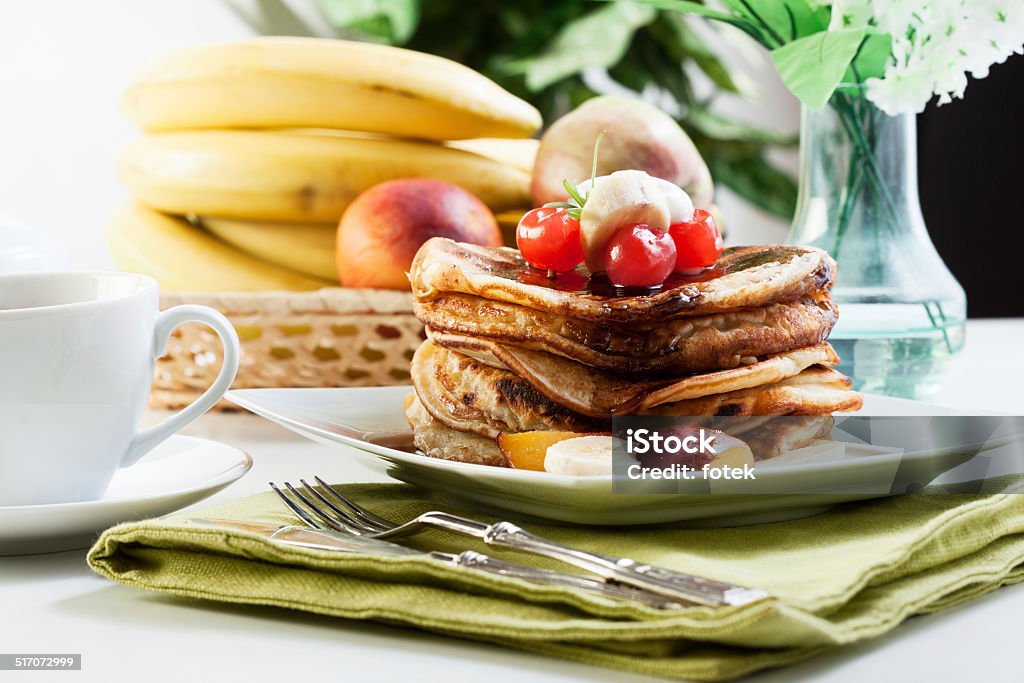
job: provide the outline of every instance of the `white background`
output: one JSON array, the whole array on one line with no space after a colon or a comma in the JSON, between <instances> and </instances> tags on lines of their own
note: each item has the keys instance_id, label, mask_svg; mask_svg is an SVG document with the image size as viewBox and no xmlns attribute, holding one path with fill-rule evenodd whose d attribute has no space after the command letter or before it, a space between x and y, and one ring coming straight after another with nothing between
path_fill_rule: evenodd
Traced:
<instances>
[{"instance_id":1,"label":"white background","mask_svg":"<svg viewBox=\"0 0 1024 683\"><path fill-rule=\"evenodd\" d=\"M115 179L118 150L138 132L120 111L120 94L146 61L185 45L239 39L253 34L237 12L250 12L255 3L243 0L235 3L219 0L3 0L0 4L0 215L37 228L64 250L75 268L111 268L105 240L107 221L113 208L128 196ZM750 95L748 101L725 100L723 110L768 128L793 131L798 127L798 107L749 39L742 38L723 47L727 59L743 70ZM722 190L717 197L727 217L733 243L771 242L784 239L786 224L759 213ZM314 24L318 18L313 0L291 0L291 4ZM782 162L794 169L792 153L782 157Z\"/></svg>"}]
</instances>

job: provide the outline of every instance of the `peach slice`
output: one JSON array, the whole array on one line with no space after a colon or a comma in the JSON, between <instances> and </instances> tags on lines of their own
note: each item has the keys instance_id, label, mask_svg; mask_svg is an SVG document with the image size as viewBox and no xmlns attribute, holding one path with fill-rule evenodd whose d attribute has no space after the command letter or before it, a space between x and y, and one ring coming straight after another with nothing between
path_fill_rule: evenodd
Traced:
<instances>
[{"instance_id":1,"label":"peach slice","mask_svg":"<svg viewBox=\"0 0 1024 683\"><path fill-rule=\"evenodd\" d=\"M497 440L498 445L510 468L539 471L545 471L544 463L548 448L558 442L591 434L563 431L530 431L518 433L503 432L498 435Z\"/></svg>"}]
</instances>

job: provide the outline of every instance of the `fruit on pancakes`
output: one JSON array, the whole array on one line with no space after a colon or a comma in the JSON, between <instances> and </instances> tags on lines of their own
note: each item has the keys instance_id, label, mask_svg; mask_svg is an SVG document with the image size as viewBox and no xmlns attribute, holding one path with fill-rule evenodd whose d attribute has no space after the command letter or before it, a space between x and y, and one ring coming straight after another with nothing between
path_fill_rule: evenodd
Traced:
<instances>
[{"instance_id":1,"label":"fruit on pancakes","mask_svg":"<svg viewBox=\"0 0 1024 683\"><path fill-rule=\"evenodd\" d=\"M649 294L620 296L601 279L579 269L577 279L562 281L539 277L516 250L507 248L483 248L442 239L433 239L426 242L416 255L410 273L412 290L418 302L425 303L447 294L466 294L492 301L520 305L546 314L601 323L659 323L665 321L766 306L778 302L791 302L831 287L836 264L824 251L811 247L788 245L772 245L727 248L711 271L698 278L671 278L661 290Z\"/></svg>"},{"instance_id":2,"label":"fruit on pancakes","mask_svg":"<svg viewBox=\"0 0 1024 683\"><path fill-rule=\"evenodd\" d=\"M542 207L526 212L519 220L516 229L516 243L524 259L535 268L553 273L563 272L575 269L584 259L580 236L580 221L563 208L549 207Z\"/></svg>"},{"instance_id":3,"label":"fruit on pancakes","mask_svg":"<svg viewBox=\"0 0 1024 683\"><path fill-rule=\"evenodd\" d=\"M582 243L587 266L592 273L604 270L604 258L608 245L616 231L627 226L643 224L652 230L666 231L670 224L669 204L662 182L641 171L625 170L594 179L592 188L583 188L582 192L586 192L586 201L582 208L580 219Z\"/></svg>"},{"instance_id":4,"label":"fruit on pancakes","mask_svg":"<svg viewBox=\"0 0 1024 683\"><path fill-rule=\"evenodd\" d=\"M693 202L687 193L674 183L641 170L628 169L601 176L597 175L600 146L606 131L602 130L597 136L593 152L590 178L577 184L565 177L561 184L567 196L564 201L549 202L523 216L517 228L516 242L524 259L530 266L546 272L549 278L575 268L582 259L591 273L605 272L610 282L618 288L660 288L673 270L686 274L697 273L711 266L722 251L722 236L706 210L696 217Z\"/></svg>"},{"instance_id":5,"label":"fruit on pancakes","mask_svg":"<svg viewBox=\"0 0 1024 683\"><path fill-rule=\"evenodd\" d=\"M676 272L686 275L697 274L713 266L723 251L723 237L713 217L707 210L695 209L689 219L672 223L668 231L677 248Z\"/></svg>"},{"instance_id":6,"label":"fruit on pancakes","mask_svg":"<svg viewBox=\"0 0 1024 683\"><path fill-rule=\"evenodd\" d=\"M837 316L828 294L835 266L826 253L810 247L775 245L727 249L712 269L697 277L672 276L659 291L627 296L581 269L551 280L528 265L515 249L478 247L435 238L420 248L410 272L417 313L429 334L411 364L416 397L407 411L417 447L429 456L508 466L497 439L525 432L608 432L614 415L665 415L687 420L723 415L736 417L769 434L778 426L761 421L761 416L794 415L816 418L814 423L797 422L795 431L770 436L773 446L754 454L765 458L784 448L822 437L831 427L831 412L857 409L862 401L845 377L830 368L839 360L825 340Z\"/></svg>"},{"instance_id":7,"label":"fruit on pancakes","mask_svg":"<svg viewBox=\"0 0 1024 683\"><path fill-rule=\"evenodd\" d=\"M528 431L524 432L503 432L498 435L497 440L498 445L509 466L516 469L522 469L538 471L545 471L545 460L549 451L550 447L561 441L578 438L583 436L579 433L568 431Z\"/></svg>"},{"instance_id":8,"label":"fruit on pancakes","mask_svg":"<svg viewBox=\"0 0 1024 683\"><path fill-rule=\"evenodd\" d=\"M616 232L607 245L605 253L605 271L610 282L617 287L660 287L674 268L677 258L675 243L667 231L651 230L646 224L635 224Z\"/></svg>"},{"instance_id":9,"label":"fruit on pancakes","mask_svg":"<svg viewBox=\"0 0 1024 683\"><path fill-rule=\"evenodd\" d=\"M544 470L548 472L573 476L606 476L612 474L612 459L613 437L609 435L582 435L575 438L558 441L547 448L544 461Z\"/></svg>"},{"instance_id":10,"label":"fruit on pancakes","mask_svg":"<svg viewBox=\"0 0 1024 683\"><path fill-rule=\"evenodd\" d=\"M584 434L556 431L534 431L515 433L503 433L498 436L498 444L510 467L573 476L607 476L613 473L613 454L616 439L610 434ZM705 465L711 468L752 466L755 461L751 448L743 441L720 431L688 426L680 426L670 431L679 438L691 437L696 441L703 437L702 431L711 433L716 453L698 454L677 453L654 456L654 460L640 457L642 465L664 467L675 463L698 469Z\"/></svg>"}]
</instances>

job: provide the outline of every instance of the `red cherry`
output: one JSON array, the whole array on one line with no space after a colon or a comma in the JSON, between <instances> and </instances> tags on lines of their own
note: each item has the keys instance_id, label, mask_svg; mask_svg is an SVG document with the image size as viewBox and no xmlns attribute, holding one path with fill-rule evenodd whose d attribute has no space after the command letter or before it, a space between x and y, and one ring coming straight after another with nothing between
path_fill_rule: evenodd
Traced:
<instances>
[{"instance_id":1,"label":"red cherry","mask_svg":"<svg viewBox=\"0 0 1024 683\"><path fill-rule=\"evenodd\" d=\"M681 274L695 274L715 264L723 249L723 239L712 217L706 210L696 209L691 220L670 225L669 232L675 245L677 255L674 269Z\"/></svg>"},{"instance_id":2,"label":"red cherry","mask_svg":"<svg viewBox=\"0 0 1024 683\"><path fill-rule=\"evenodd\" d=\"M578 220L569 216L565 208L541 207L529 211L521 218L517 227L516 238L517 245L524 259L533 267L541 270L560 272L571 270L581 263L584 257L580 239L580 225Z\"/></svg>"},{"instance_id":3,"label":"red cherry","mask_svg":"<svg viewBox=\"0 0 1024 683\"><path fill-rule=\"evenodd\" d=\"M646 224L637 224L618 230L611 239L607 248L605 263L608 278L614 285L626 287L651 287L660 286L670 274L676 262L676 247L668 232L651 230Z\"/></svg>"}]
</instances>

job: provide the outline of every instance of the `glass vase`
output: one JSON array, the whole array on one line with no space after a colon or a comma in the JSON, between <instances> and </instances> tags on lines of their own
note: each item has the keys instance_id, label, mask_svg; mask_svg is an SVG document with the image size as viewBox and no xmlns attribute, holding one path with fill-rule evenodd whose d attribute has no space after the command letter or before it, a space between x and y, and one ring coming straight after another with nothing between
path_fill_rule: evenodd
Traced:
<instances>
[{"instance_id":1,"label":"glass vase","mask_svg":"<svg viewBox=\"0 0 1024 683\"><path fill-rule=\"evenodd\" d=\"M841 316L829 339L842 359L840 370L853 378L857 390L924 400L937 394L950 358L963 347L966 304L965 293L931 243L920 207L917 183L915 118L911 114L889 117L864 97L861 91L837 92L821 111L803 110L801 123L799 191L797 211L788 239L791 243L814 245L828 251L839 264L833 295Z\"/></svg>"}]
</instances>

